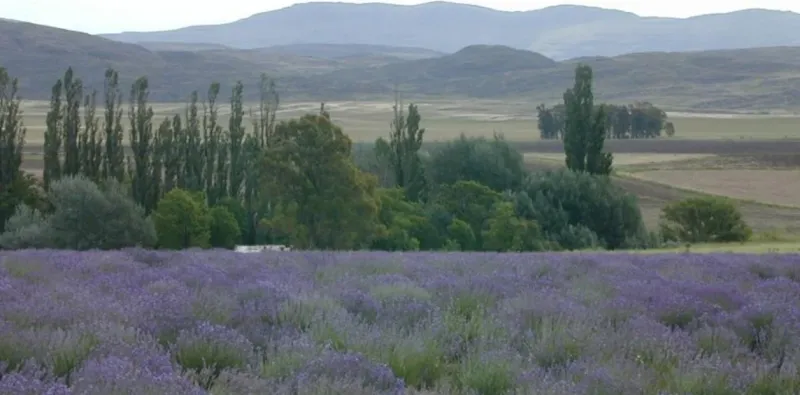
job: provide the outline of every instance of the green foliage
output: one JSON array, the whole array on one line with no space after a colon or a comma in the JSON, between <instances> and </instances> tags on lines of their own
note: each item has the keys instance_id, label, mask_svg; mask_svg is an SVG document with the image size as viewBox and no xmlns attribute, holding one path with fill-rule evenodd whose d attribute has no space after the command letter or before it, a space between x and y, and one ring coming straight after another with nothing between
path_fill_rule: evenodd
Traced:
<instances>
[{"instance_id":1,"label":"green foliage","mask_svg":"<svg viewBox=\"0 0 800 395\"><path fill-rule=\"evenodd\" d=\"M205 202L205 196L201 193L192 193L188 191L176 188L166 194L160 201L154 213L154 221L158 236L159 246L163 248L176 249L184 249L192 247L210 247L211 227L211 218Z\"/></svg>"},{"instance_id":2,"label":"green foliage","mask_svg":"<svg viewBox=\"0 0 800 395\"><path fill-rule=\"evenodd\" d=\"M525 194L520 194L515 197L515 205L519 214L526 218L537 221L545 235L551 240L568 249L592 248L595 239L605 248L613 249L643 246L648 238L636 199L615 186L608 177L594 176L587 173L578 173L567 170L531 174L522 190Z\"/></svg>"},{"instance_id":3,"label":"green foliage","mask_svg":"<svg viewBox=\"0 0 800 395\"><path fill-rule=\"evenodd\" d=\"M298 228L288 229L284 226L276 230L293 235L292 245L303 248L322 249L349 249L363 247L374 233L378 209L375 195L376 179L358 170L351 159L351 140L325 115L310 114L299 118L278 124L275 131L276 139L275 145L267 149L262 168L263 174L264 196L282 208L286 220L270 222L289 224Z\"/></svg>"},{"instance_id":4,"label":"green foliage","mask_svg":"<svg viewBox=\"0 0 800 395\"><path fill-rule=\"evenodd\" d=\"M540 251L546 248L543 244L541 233L538 225L535 221L519 218L515 212L513 203L509 202L503 202L495 204L490 218L488 219L486 228L483 232L483 249L487 251L505 252L512 251L520 252L525 251Z\"/></svg>"},{"instance_id":5,"label":"green foliage","mask_svg":"<svg viewBox=\"0 0 800 395\"><path fill-rule=\"evenodd\" d=\"M33 208L18 207L15 216L9 220L10 227L0 238L0 244L5 248L27 248L31 247L81 250L98 249L116 249L135 246L152 247L156 241L154 224L146 217L142 208L134 203L128 196L128 191L112 180L102 189L90 180L82 176L62 178L52 184L47 198L52 206L52 212L44 213Z\"/></svg>"},{"instance_id":6,"label":"green foliage","mask_svg":"<svg viewBox=\"0 0 800 395\"><path fill-rule=\"evenodd\" d=\"M233 249L241 239L241 231L236 219L232 213L222 206L218 206L211 209L209 213L211 219L210 224L210 243L212 247L219 248Z\"/></svg>"},{"instance_id":7,"label":"green foliage","mask_svg":"<svg viewBox=\"0 0 800 395\"><path fill-rule=\"evenodd\" d=\"M430 182L434 185L453 184L459 181L474 181L484 185L495 191L515 190L519 188L525 175L523 157L515 150L500 136L495 135L493 140L469 138L462 135L460 139L447 143L441 148L432 152L429 162L426 167Z\"/></svg>"},{"instance_id":8,"label":"green foliage","mask_svg":"<svg viewBox=\"0 0 800 395\"><path fill-rule=\"evenodd\" d=\"M603 152L604 141L606 136L607 123L605 109L601 106L597 111L594 106L594 96L592 90L593 75L591 67L584 65L579 65L576 69L574 87L564 92L565 120L563 137L567 168L574 171L605 175L611 174L612 154Z\"/></svg>"},{"instance_id":9,"label":"green foliage","mask_svg":"<svg viewBox=\"0 0 800 395\"><path fill-rule=\"evenodd\" d=\"M749 240L752 235L752 230L744 221L735 203L728 199L719 197L696 197L672 203L666 206L662 211L662 221L660 226L663 237L668 240L696 243L709 242L737 242Z\"/></svg>"},{"instance_id":10,"label":"green foliage","mask_svg":"<svg viewBox=\"0 0 800 395\"><path fill-rule=\"evenodd\" d=\"M454 184L441 186L437 191L434 199L445 207L454 217L468 223L475 237L475 249L483 245L482 236L482 230L487 220L491 217L493 208L495 204L501 201L501 195L488 187L473 181L459 181ZM467 246L462 244L462 248L467 249Z\"/></svg>"}]
</instances>

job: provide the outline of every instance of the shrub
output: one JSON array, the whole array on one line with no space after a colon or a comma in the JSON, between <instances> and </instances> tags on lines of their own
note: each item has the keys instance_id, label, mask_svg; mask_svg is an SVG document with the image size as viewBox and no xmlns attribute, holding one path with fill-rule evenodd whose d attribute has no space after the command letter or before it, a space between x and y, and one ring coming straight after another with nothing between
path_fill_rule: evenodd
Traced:
<instances>
[{"instance_id":1,"label":"shrub","mask_svg":"<svg viewBox=\"0 0 800 395\"><path fill-rule=\"evenodd\" d=\"M518 214L538 223L543 233L563 248L570 249L592 248L596 243L608 249L630 248L647 246L649 239L636 198L614 185L609 177L565 170L535 173L526 179L521 193L516 196L515 203Z\"/></svg>"},{"instance_id":2,"label":"shrub","mask_svg":"<svg viewBox=\"0 0 800 395\"><path fill-rule=\"evenodd\" d=\"M159 202L154 215L154 220L160 247L171 249L185 249L191 247L209 247L211 220L204 196L196 196L184 190L176 188L167 193Z\"/></svg>"},{"instance_id":3,"label":"shrub","mask_svg":"<svg viewBox=\"0 0 800 395\"><path fill-rule=\"evenodd\" d=\"M102 189L90 180L82 176L62 178L52 184L48 196L48 200L52 207L52 213L45 213L23 206L18 207L15 214L8 222L8 229L0 238L0 246L11 249L32 248L47 248L81 250L99 249L108 250L134 246L151 247L156 243L155 230L150 219L146 217L143 209L130 199L126 191L117 183L112 181Z\"/></svg>"},{"instance_id":4,"label":"shrub","mask_svg":"<svg viewBox=\"0 0 800 395\"><path fill-rule=\"evenodd\" d=\"M728 242L747 241L752 235L752 231L743 219L741 214L734 203L729 199L718 197L699 197L687 199L669 204L662 211L662 221L660 226L663 237L667 240L696 243L709 242Z\"/></svg>"},{"instance_id":5,"label":"shrub","mask_svg":"<svg viewBox=\"0 0 800 395\"><path fill-rule=\"evenodd\" d=\"M241 239L241 231L238 223L234 215L227 209L221 206L217 206L210 210L210 242L212 247L219 248L233 249Z\"/></svg>"}]
</instances>

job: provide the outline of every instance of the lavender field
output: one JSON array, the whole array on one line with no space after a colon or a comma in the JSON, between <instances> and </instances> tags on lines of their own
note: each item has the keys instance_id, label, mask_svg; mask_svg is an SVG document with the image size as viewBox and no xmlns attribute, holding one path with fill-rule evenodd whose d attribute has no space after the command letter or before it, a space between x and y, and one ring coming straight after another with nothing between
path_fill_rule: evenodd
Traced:
<instances>
[{"instance_id":1,"label":"lavender field","mask_svg":"<svg viewBox=\"0 0 800 395\"><path fill-rule=\"evenodd\" d=\"M800 255L469 254L309 253L154 252L129 250L116 252L19 251L0 254L0 394L226 394L714 394L800 394Z\"/></svg>"}]
</instances>

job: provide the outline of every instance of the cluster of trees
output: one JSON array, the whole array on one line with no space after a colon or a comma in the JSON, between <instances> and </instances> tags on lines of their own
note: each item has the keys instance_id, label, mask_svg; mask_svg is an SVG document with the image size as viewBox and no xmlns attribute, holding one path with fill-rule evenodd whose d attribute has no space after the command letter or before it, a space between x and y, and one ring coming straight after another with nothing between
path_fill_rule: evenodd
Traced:
<instances>
[{"instance_id":1,"label":"cluster of trees","mask_svg":"<svg viewBox=\"0 0 800 395\"><path fill-rule=\"evenodd\" d=\"M675 136L675 128L672 122L668 121L666 112L648 102L639 102L629 105L602 104L594 107L595 114L604 121L603 127L606 133L606 138L613 139L640 139L661 137L662 133L669 137ZM541 139L564 139L565 133L568 108L563 104L559 104L549 108L542 103L537 108L538 127Z\"/></svg>"},{"instance_id":2,"label":"cluster of trees","mask_svg":"<svg viewBox=\"0 0 800 395\"><path fill-rule=\"evenodd\" d=\"M563 137L567 167L561 171L526 172L522 157L500 135L490 139L460 138L440 146L423 149L425 130L417 107L396 102L387 138L380 138L365 152L357 152L349 138L322 104L319 112L288 120L275 120L279 100L273 80L262 76L258 108L248 110L252 123L246 127L242 83L235 84L230 95L227 126L219 120L219 84L213 82L204 98L193 92L183 113L167 117L156 126L146 77L136 80L131 86L126 117L116 71L106 71L102 116L96 116L96 92L87 93L70 69L53 87L43 149L44 169L41 181L21 171L25 134L15 80L0 72L0 212L1 248L28 248L113 249L131 246L170 248L209 247L230 248L238 244L286 244L303 249L452 250L475 251L529 251L596 248L646 248L661 239L645 229L636 199L615 186L609 178L613 157L604 151L606 116L593 104L592 71L587 65L576 68L574 87L565 92Z\"/></svg>"}]
</instances>

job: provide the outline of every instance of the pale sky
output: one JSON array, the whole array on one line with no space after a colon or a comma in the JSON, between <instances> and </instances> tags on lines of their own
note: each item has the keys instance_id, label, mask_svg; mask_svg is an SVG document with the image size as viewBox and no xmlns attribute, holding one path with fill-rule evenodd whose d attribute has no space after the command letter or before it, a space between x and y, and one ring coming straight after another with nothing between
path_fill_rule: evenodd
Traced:
<instances>
[{"instance_id":1,"label":"pale sky","mask_svg":"<svg viewBox=\"0 0 800 395\"><path fill-rule=\"evenodd\" d=\"M164 30L199 24L218 24L234 21L261 12L282 8L298 2L290 0L230 0L205 2L196 0L0 0L0 18L13 19L91 33L114 33L124 31L145 31ZM800 12L800 0L729 0L725 1L693 0L654 1L644 0L574 0L570 1L536 0L462 0L457 2L475 4L503 10L516 11L537 9L560 4L576 4L618 9L646 16L686 17L703 14L733 11L750 8L762 8ZM425 2L417 0L385 0L384 2L399 4L417 4ZM362 3L371 1L353 0L347 2Z\"/></svg>"}]
</instances>

